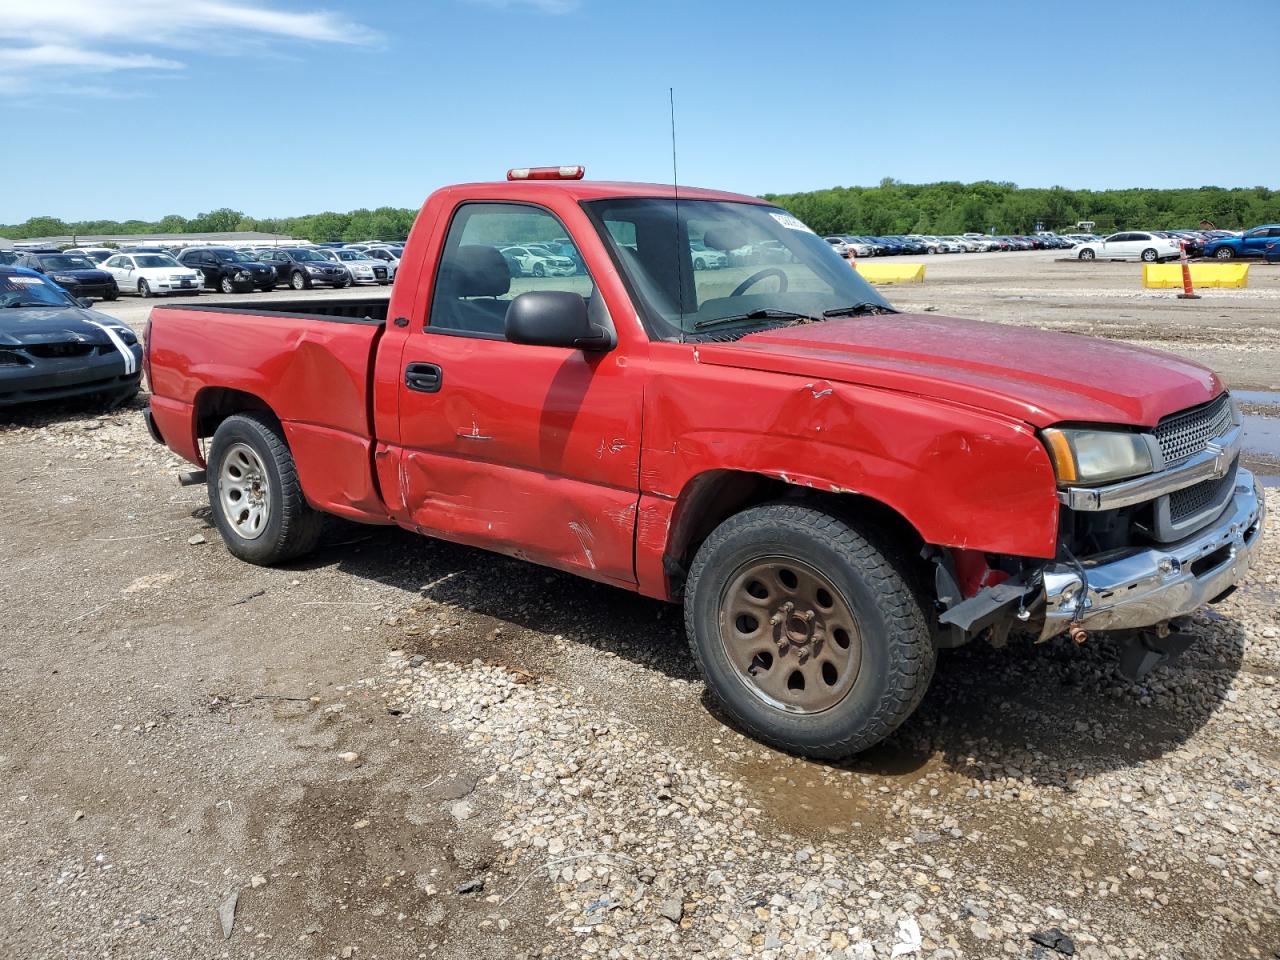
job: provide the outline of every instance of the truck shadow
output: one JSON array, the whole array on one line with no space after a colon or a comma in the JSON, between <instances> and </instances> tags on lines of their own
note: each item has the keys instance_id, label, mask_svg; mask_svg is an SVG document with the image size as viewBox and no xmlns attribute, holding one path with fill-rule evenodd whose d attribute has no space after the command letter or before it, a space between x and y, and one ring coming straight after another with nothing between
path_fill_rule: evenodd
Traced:
<instances>
[{"instance_id":1,"label":"truck shadow","mask_svg":"<svg viewBox=\"0 0 1280 960\"><path fill-rule=\"evenodd\" d=\"M1124 768L1173 752L1203 727L1220 707L1242 662L1246 635L1239 621L1209 610L1193 620L1198 641L1179 661L1156 669L1141 683L1133 684L1116 673L1116 650L1106 635L1094 635L1080 648L1064 638L1041 645L1016 641L1000 651L981 643L941 653L930 690L916 713L884 743L839 766L862 773L903 776L937 764L969 778L992 781L1013 776L1070 790L1074 782L1109 769ZM344 572L405 590L405 606L421 601L459 614L423 619L445 625L439 637L446 646L460 640L476 656L502 658L508 643L520 643L520 656L537 660L541 651L514 636L525 630L603 651L676 680L698 679L687 649L680 608L516 560L392 529L342 525L329 531L320 552L303 566L336 566ZM722 722L729 723L704 694L706 708Z\"/></svg>"}]
</instances>

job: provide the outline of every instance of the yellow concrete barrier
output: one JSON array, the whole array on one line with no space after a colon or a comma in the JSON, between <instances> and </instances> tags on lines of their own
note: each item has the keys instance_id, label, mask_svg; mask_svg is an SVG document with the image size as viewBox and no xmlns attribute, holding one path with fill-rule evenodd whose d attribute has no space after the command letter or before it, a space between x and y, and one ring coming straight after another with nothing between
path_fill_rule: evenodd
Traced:
<instances>
[{"instance_id":1,"label":"yellow concrete barrier","mask_svg":"<svg viewBox=\"0 0 1280 960\"><path fill-rule=\"evenodd\" d=\"M1247 287L1249 263L1194 263L1189 265L1193 287L1225 287L1238 288ZM1142 281L1145 288L1182 288L1181 264L1177 263L1162 264L1144 264Z\"/></svg>"},{"instance_id":2,"label":"yellow concrete barrier","mask_svg":"<svg viewBox=\"0 0 1280 960\"><path fill-rule=\"evenodd\" d=\"M911 282L923 282L925 275L925 265L917 263L904 263L858 260L853 265L859 274L868 282L880 284Z\"/></svg>"}]
</instances>

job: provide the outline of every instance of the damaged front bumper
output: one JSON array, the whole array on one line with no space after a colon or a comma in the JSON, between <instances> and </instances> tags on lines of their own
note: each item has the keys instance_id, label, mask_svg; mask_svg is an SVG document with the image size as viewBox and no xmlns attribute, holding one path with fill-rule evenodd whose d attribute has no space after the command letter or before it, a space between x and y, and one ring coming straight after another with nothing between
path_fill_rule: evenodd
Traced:
<instances>
[{"instance_id":1,"label":"damaged front bumper","mask_svg":"<svg viewBox=\"0 0 1280 960\"><path fill-rule=\"evenodd\" d=\"M1177 543L1122 551L1083 560L1079 565L1057 562L1042 568L1043 625L1039 634L1043 640L1077 625L1089 630L1118 630L1151 627L1191 613L1230 590L1247 575L1260 537L1265 511L1265 501L1250 471L1240 468L1231 501L1219 519L1201 531Z\"/></svg>"}]
</instances>

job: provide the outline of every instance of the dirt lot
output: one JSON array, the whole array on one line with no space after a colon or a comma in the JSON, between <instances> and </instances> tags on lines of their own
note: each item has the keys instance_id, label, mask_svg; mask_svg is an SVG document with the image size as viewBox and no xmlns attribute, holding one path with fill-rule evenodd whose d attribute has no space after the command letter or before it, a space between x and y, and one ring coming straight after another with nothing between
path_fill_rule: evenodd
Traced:
<instances>
[{"instance_id":1,"label":"dirt lot","mask_svg":"<svg viewBox=\"0 0 1280 960\"><path fill-rule=\"evenodd\" d=\"M1280 957L1280 538L1272 521L1260 562L1242 591L1195 621L1199 642L1183 660L1135 686L1117 678L1107 640L948 652L920 712L885 745L844 767L806 763L760 748L708 713L675 610L576 578L394 530L333 523L310 561L267 571L231 559L210 527L203 489L176 486L177 460L148 440L137 408L109 413L73 405L11 415L0 427L0 578L6 622L0 677L0 958L197 958L826 957L1047 957L1064 955L1029 939L1061 930L1081 957ZM1046 255L930 257L926 284L886 290L898 305L1112 336L1165 347L1218 366L1234 388L1280 389L1280 268L1256 267L1249 290L1209 291L1193 304L1139 289L1135 264L1061 265ZM141 330L148 306L130 298L105 308Z\"/></svg>"}]
</instances>

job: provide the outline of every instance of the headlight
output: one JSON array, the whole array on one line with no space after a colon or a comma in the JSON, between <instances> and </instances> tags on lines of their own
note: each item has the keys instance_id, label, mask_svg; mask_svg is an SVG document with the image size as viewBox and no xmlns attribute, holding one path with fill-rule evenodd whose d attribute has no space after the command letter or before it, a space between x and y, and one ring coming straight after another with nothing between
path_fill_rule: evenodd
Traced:
<instances>
[{"instance_id":1,"label":"headlight","mask_svg":"<svg viewBox=\"0 0 1280 960\"><path fill-rule=\"evenodd\" d=\"M73 284L77 283L77 278L71 276L59 275L54 275L51 279L58 283L69 283Z\"/></svg>"},{"instance_id":2,"label":"headlight","mask_svg":"<svg viewBox=\"0 0 1280 960\"><path fill-rule=\"evenodd\" d=\"M306 265L306 269L309 273L316 274L321 272L320 268L312 265Z\"/></svg>"},{"instance_id":3,"label":"headlight","mask_svg":"<svg viewBox=\"0 0 1280 960\"><path fill-rule=\"evenodd\" d=\"M245 270L238 270L233 278L240 281L251 280L251 274Z\"/></svg>"},{"instance_id":4,"label":"headlight","mask_svg":"<svg viewBox=\"0 0 1280 960\"><path fill-rule=\"evenodd\" d=\"M1053 428L1042 431L1059 483L1099 484L1151 473L1154 467L1150 450L1143 435L1112 430L1066 429Z\"/></svg>"}]
</instances>

